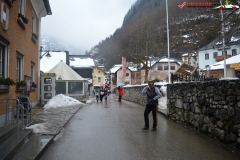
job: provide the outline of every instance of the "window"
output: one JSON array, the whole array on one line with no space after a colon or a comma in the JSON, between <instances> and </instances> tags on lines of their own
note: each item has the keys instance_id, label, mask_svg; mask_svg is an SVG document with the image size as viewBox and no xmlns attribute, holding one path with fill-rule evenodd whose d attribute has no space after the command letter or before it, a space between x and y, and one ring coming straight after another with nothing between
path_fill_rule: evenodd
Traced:
<instances>
[{"instance_id":1,"label":"window","mask_svg":"<svg viewBox=\"0 0 240 160\"><path fill-rule=\"evenodd\" d=\"M227 51L225 49L225 55L227 55ZM222 56L225 56L223 54L223 50L222 52Z\"/></svg>"},{"instance_id":2,"label":"window","mask_svg":"<svg viewBox=\"0 0 240 160\"><path fill-rule=\"evenodd\" d=\"M98 82L101 82L101 77L98 77Z\"/></svg>"},{"instance_id":3,"label":"window","mask_svg":"<svg viewBox=\"0 0 240 160\"><path fill-rule=\"evenodd\" d=\"M16 62L16 82L18 82L22 80L23 70L23 55L21 53L17 53Z\"/></svg>"},{"instance_id":4,"label":"window","mask_svg":"<svg viewBox=\"0 0 240 160\"><path fill-rule=\"evenodd\" d=\"M26 0L19 0L19 13L20 13L25 16L25 12Z\"/></svg>"},{"instance_id":5,"label":"window","mask_svg":"<svg viewBox=\"0 0 240 160\"><path fill-rule=\"evenodd\" d=\"M34 13L33 12L32 19L32 33L36 34L36 17Z\"/></svg>"},{"instance_id":6,"label":"window","mask_svg":"<svg viewBox=\"0 0 240 160\"><path fill-rule=\"evenodd\" d=\"M8 73L7 75L8 71L8 45L11 43L8 41L0 34L0 77L8 77Z\"/></svg>"},{"instance_id":7,"label":"window","mask_svg":"<svg viewBox=\"0 0 240 160\"><path fill-rule=\"evenodd\" d=\"M175 70L175 66L170 66L171 70Z\"/></svg>"},{"instance_id":8,"label":"window","mask_svg":"<svg viewBox=\"0 0 240 160\"><path fill-rule=\"evenodd\" d=\"M100 73L100 71L97 72Z\"/></svg>"},{"instance_id":9,"label":"window","mask_svg":"<svg viewBox=\"0 0 240 160\"><path fill-rule=\"evenodd\" d=\"M83 94L83 82L68 82L68 94Z\"/></svg>"},{"instance_id":10,"label":"window","mask_svg":"<svg viewBox=\"0 0 240 160\"><path fill-rule=\"evenodd\" d=\"M38 35L36 33L36 17L33 12L32 17L32 40L35 44L37 39L38 39Z\"/></svg>"},{"instance_id":11,"label":"window","mask_svg":"<svg viewBox=\"0 0 240 160\"><path fill-rule=\"evenodd\" d=\"M2 70L3 66L3 52L1 47L0 49L0 77L3 77L3 68Z\"/></svg>"},{"instance_id":12,"label":"window","mask_svg":"<svg viewBox=\"0 0 240 160\"><path fill-rule=\"evenodd\" d=\"M218 52L214 52L213 55L214 60L218 55Z\"/></svg>"},{"instance_id":13,"label":"window","mask_svg":"<svg viewBox=\"0 0 240 160\"><path fill-rule=\"evenodd\" d=\"M164 70L168 70L168 66L164 66Z\"/></svg>"},{"instance_id":14,"label":"window","mask_svg":"<svg viewBox=\"0 0 240 160\"><path fill-rule=\"evenodd\" d=\"M237 50L236 49L232 49L232 56L238 55L237 54Z\"/></svg>"},{"instance_id":15,"label":"window","mask_svg":"<svg viewBox=\"0 0 240 160\"><path fill-rule=\"evenodd\" d=\"M126 76L129 76L129 73L126 73Z\"/></svg>"},{"instance_id":16,"label":"window","mask_svg":"<svg viewBox=\"0 0 240 160\"><path fill-rule=\"evenodd\" d=\"M208 60L209 58L209 53L206 53L205 56L205 60Z\"/></svg>"},{"instance_id":17,"label":"window","mask_svg":"<svg viewBox=\"0 0 240 160\"><path fill-rule=\"evenodd\" d=\"M31 63L31 72L32 82L34 82L35 77L34 72L35 64L33 63Z\"/></svg>"},{"instance_id":18,"label":"window","mask_svg":"<svg viewBox=\"0 0 240 160\"><path fill-rule=\"evenodd\" d=\"M162 66L158 66L158 70L163 70L163 67Z\"/></svg>"}]
</instances>

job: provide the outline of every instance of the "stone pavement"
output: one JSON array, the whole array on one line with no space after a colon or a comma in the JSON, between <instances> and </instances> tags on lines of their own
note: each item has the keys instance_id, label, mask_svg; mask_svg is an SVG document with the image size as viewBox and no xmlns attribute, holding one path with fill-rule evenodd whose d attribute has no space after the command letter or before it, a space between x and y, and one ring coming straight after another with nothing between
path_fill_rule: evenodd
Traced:
<instances>
[{"instance_id":1,"label":"stone pavement","mask_svg":"<svg viewBox=\"0 0 240 160\"><path fill-rule=\"evenodd\" d=\"M45 109L44 110L43 106L35 106L32 110L32 118L33 122L30 127L35 124L44 124L33 128L33 132L36 133L44 135L51 135L55 137L56 135L60 133L62 129L65 125L70 119L84 104L82 104L78 105L70 106L66 107L62 107Z\"/></svg>"}]
</instances>

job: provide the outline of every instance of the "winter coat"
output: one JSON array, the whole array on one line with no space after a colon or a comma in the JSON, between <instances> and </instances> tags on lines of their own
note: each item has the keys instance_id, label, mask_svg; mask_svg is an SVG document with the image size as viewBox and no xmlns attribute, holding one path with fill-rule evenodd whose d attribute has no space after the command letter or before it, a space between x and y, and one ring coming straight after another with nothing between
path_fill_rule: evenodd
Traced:
<instances>
[{"instance_id":1,"label":"winter coat","mask_svg":"<svg viewBox=\"0 0 240 160\"><path fill-rule=\"evenodd\" d=\"M158 102L158 99L162 96L160 90L156 87L154 86L152 89L147 86L143 88L142 92L143 94L147 94L147 105L150 104L156 104L157 106Z\"/></svg>"},{"instance_id":2,"label":"winter coat","mask_svg":"<svg viewBox=\"0 0 240 160\"><path fill-rule=\"evenodd\" d=\"M124 88L120 87L118 89L118 94L119 96L123 96L123 89Z\"/></svg>"}]
</instances>

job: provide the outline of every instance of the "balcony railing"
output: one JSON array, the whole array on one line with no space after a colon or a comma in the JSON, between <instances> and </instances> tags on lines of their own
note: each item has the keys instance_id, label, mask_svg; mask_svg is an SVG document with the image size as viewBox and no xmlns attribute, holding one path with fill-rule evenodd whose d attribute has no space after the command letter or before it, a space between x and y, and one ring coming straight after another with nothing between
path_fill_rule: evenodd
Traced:
<instances>
[{"instance_id":1,"label":"balcony railing","mask_svg":"<svg viewBox=\"0 0 240 160\"><path fill-rule=\"evenodd\" d=\"M215 59L215 61L219 62L220 61L224 60L224 56L216 56ZM232 56L230 55L226 55L226 59L230 58Z\"/></svg>"}]
</instances>

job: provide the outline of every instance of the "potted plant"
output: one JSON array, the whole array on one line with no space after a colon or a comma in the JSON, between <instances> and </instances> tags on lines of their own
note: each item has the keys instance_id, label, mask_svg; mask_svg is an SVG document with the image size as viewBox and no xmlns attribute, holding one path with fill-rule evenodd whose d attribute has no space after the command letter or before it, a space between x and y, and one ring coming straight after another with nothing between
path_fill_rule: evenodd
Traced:
<instances>
[{"instance_id":1,"label":"potted plant","mask_svg":"<svg viewBox=\"0 0 240 160\"><path fill-rule=\"evenodd\" d=\"M10 85L13 85L11 86L15 85L15 83L12 79L8 78L6 78L2 77L1 79L0 77L0 89L9 89Z\"/></svg>"},{"instance_id":2,"label":"potted plant","mask_svg":"<svg viewBox=\"0 0 240 160\"><path fill-rule=\"evenodd\" d=\"M36 39L38 39L38 35L36 33L32 33L32 36Z\"/></svg>"},{"instance_id":3,"label":"potted plant","mask_svg":"<svg viewBox=\"0 0 240 160\"><path fill-rule=\"evenodd\" d=\"M28 24L28 20L29 21L23 14L19 13L18 15L19 19L20 17L22 21L26 24Z\"/></svg>"},{"instance_id":4,"label":"potted plant","mask_svg":"<svg viewBox=\"0 0 240 160\"><path fill-rule=\"evenodd\" d=\"M32 83L32 89L33 89L37 88L37 84L33 82Z\"/></svg>"},{"instance_id":5,"label":"potted plant","mask_svg":"<svg viewBox=\"0 0 240 160\"><path fill-rule=\"evenodd\" d=\"M21 90L25 89L26 85L26 82L24 81L20 81L16 83L16 86L17 90Z\"/></svg>"}]
</instances>

